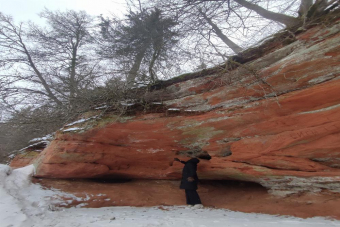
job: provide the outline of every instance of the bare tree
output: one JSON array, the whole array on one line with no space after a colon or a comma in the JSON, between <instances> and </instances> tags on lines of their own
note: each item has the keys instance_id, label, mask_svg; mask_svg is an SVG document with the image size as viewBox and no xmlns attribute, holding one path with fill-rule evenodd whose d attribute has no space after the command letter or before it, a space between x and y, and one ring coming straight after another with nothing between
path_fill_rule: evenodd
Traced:
<instances>
[{"instance_id":1,"label":"bare tree","mask_svg":"<svg viewBox=\"0 0 340 227\"><path fill-rule=\"evenodd\" d=\"M251 45L262 39L267 35L273 33L282 28L272 21L265 19L253 11L239 4L235 1L204 1L158 0L155 5L165 9L167 14L177 16L180 23L180 31L185 38L180 42L191 54L191 60L194 55L199 65L201 61L200 58L204 55L205 62L211 61L210 66L216 63L226 59L234 53L238 53L242 51L244 47ZM297 0L289 2L280 1L280 4L274 4L279 14L283 14L293 6L296 7ZM269 10L273 4L268 3ZM287 17L296 19L295 17L288 15Z\"/></svg>"},{"instance_id":2,"label":"bare tree","mask_svg":"<svg viewBox=\"0 0 340 227\"><path fill-rule=\"evenodd\" d=\"M252 10L260 15L265 18L274 21L278 22L290 27L301 24L301 19L283 13L279 13L268 10L264 8L250 0L234 0L235 2L248 9ZM311 10L309 17L311 17L311 14L318 15L314 12L320 13L333 4L333 7L338 6L339 2L338 0L314 0L316 1L310 0L301 0L298 12L300 18L304 16ZM231 8L231 0L187 0L188 4L198 4L206 2L223 2Z\"/></svg>"},{"instance_id":3,"label":"bare tree","mask_svg":"<svg viewBox=\"0 0 340 227\"><path fill-rule=\"evenodd\" d=\"M219 27L212 21L212 19L207 16L205 12L202 11L202 9L199 9L199 12L207 22L212 28L215 34L229 47L233 50L236 54L242 51L244 49L242 48L231 40L225 35L223 33Z\"/></svg>"},{"instance_id":4,"label":"bare tree","mask_svg":"<svg viewBox=\"0 0 340 227\"><path fill-rule=\"evenodd\" d=\"M19 152L22 148L26 147L29 141L35 138L44 136L53 132L60 128L65 121L65 116L63 116L63 113L47 106L42 106L39 108L35 108L30 106L24 108L13 114L8 118L4 121L0 122L0 163L4 163L7 159L8 155L14 152L15 153Z\"/></svg>"},{"instance_id":5,"label":"bare tree","mask_svg":"<svg viewBox=\"0 0 340 227\"><path fill-rule=\"evenodd\" d=\"M163 17L161 10L156 8L149 11L144 9L140 12L135 12L131 11L127 16L127 20L123 21L124 22L109 23L109 21L102 18L101 29L103 37L100 53L104 58L118 59L121 65L129 65L126 75L126 80L129 87L133 86L136 81L138 76L143 75L152 83L158 79L156 70L155 69L156 65L167 59L167 56L177 42L178 35L175 27L177 24L173 18L167 18Z\"/></svg>"},{"instance_id":6,"label":"bare tree","mask_svg":"<svg viewBox=\"0 0 340 227\"><path fill-rule=\"evenodd\" d=\"M0 66L6 70L13 67L17 64L23 64L28 70L27 74L31 75L24 76L21 72L16 71L12 72L17 75L2 75L1 82L3 87L6 85L11 85L23 80L30 80L34 79L34 83L39 83L41 88L38 90L30 88L22 88L25 92L29 92L33 94L37 94L45 96L54 101L57 105L61 105L61 102L52 91L45 78L38 68L36 61L34 58L34 53L24 40L28 35L23 23L18 24L20 25L15 25L11 17L4 15L0 13L0 40L1 56L0 60L1 64ZM2 89L2 91L13 92L17 93L19 87L15 86L9 86ZM32 74L36 75L33 78Z\"/></svg>"},{"instance_id":7,"label":"bare tree","mask_svg":"<svg viewBox=\"0 0 340 227\"><path fill-rule=\"evenodd\" d=\"M47 20L47 28L41 28L31 23L27 24L23 23L16 25L11 17L0 14L0 69L3 73L0 77L2 87L1 92L3 102L9 104L14 101L21 99L22 104L27 105L29 101L39 103L52 101L53 104L60 107L67 106L71 107L75 98L79 90L91 87L98 74L96 70L98 63L92 58L87 57L93 55L92 46L92 40L90 32L92 28L92 18L83 12L68 11L64 12L46 10L39 15Z\"/></svg>"},{"instance_id":8,"label":"bare tree","mask_svg":"<svg viewBox=\"0 0 340 227\"><path fill-rule=\"evenodd\" d=\"M299 16L302 17L307 14L308 11L313 4L313 0L301 0L301 2L298 12Z\"/></svg>"},{"instance_id":9,"label":"bare tree","mask_svg":"<svg viewBox=\"0 0 340 227\"><path fill-rule=\"evenodd\" d=\"M185 38L181 42L183 49L187 49L192 54L192 59L196 59L196 64L200 64L203 55L206 63L210 61L210 66L214 65L218 62L225 61L228 57L234 53L238 53L246 48L256 44L266 37L286 27L289 29L296 29L313 20L311 19L320 13L313 14L312 12L323 12L334 8L337 0L325 1L327 0L291 0L287 1L281 0L237 0L233 1L229 0L161 0L153 1L145 0L145 5L156 6L162 8L167 15L176 15L180 23L180 30Z\"/></svg>"},{"instance_id":10,"label":"bare tree","mask_svg":"<svg viewBox=\"0 0 340 227\"><path fill-rule=\"evenodd\" d=\"M278 22L284 24L288 27L296 25L300 22L300 20L294 17L283 14L270 11L263 8L256 4L254 4L245 0L233 0L236 2L246 8L254 11L263 17L270 20Z\"/></svg>"}]
</instances>

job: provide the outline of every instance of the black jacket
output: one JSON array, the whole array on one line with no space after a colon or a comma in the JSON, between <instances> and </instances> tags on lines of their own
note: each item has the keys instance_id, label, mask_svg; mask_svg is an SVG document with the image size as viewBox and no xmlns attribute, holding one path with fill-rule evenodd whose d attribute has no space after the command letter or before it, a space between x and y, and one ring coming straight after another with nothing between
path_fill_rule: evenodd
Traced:
<instances>
[{"instance_id":1,"label":"black jacket","mask_svg":"<svg viewBox=\"0 0 340 227\"><path fill-rule=\"evenodd\" d=\"M200 161L196 158L193 158L186 162L182 161L180 162L184 164L186 164L185 165L182 172L182 178L180 186L180 189L193 190L197 190L198 178L196 171L197 171L197 165ZM190 177L194 178L194 181L190 182L188 180L189 176Z\"/></svg>"}]
</instances>

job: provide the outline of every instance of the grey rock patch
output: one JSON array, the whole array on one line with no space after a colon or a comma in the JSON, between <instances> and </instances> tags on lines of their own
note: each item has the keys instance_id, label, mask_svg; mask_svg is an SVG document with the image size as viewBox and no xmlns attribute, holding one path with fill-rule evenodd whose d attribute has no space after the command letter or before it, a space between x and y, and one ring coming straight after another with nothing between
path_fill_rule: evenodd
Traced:
<instances>
[{"instance_id":1,"label":"grey rock patch","mask_svg":"<svg viewBox=\"0 0 340 227\"><path fill-rule=\"evenodd\" d=\"M328 190L335 193L340 193L340 177L303 177L285 176L280 177L275 177L268 179L261 179L259 182L261 185L269 189L268 193L278 196L285 196L298 193L305 192L309 192L316 193L320 192L324 189Z\"/></svg>"},{"instance_id":2,"label":"grey rock patch","mask_svg":"<svg viewBox=\"0 0 340 227\"><path fill-rule=\"evenodd\" d=\"M335 77L334 73L330 73L330 74L315 78L308 81L309 84L317 84L325 82L330 80L334 78L335 78Z\"/></svg>"}]
</instances>

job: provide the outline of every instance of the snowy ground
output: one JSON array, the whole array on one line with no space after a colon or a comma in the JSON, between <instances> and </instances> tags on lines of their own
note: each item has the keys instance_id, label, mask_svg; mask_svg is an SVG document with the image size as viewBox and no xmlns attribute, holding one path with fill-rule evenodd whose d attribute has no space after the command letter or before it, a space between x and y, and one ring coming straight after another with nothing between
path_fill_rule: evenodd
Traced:
<instances>
[{"instance_id":1,"label":"snowy ground","mask_svg":"<svg viewBox=\"0 0 340 227\"><path fill-rule=\"evenodd\" d=\"M212 209L206 208L200 209L183 206L159 207L144 208L126 207L86 208L76 208L62 209L55 206L61 196L65 196L65 193L55 190L48 190L42 189L39 185L29 183L34 170L33 166L29 166L19 169L13 170L9 167L5 165L0 165L0 222L2 227L63 227L67 226L72 227L101 227L112 226L141 227L174 226L179 227L184 226L189 227L193 226L198 227L233 227L250 226L255 227L306 226L310 227L323 226L340 226L340 221L330 220L320 217L308 219L301 219L292 217L276 216L260 214L249 214L221 209ZM69 197L73 195L66 195Z\"/></svg>"}]
</instances>

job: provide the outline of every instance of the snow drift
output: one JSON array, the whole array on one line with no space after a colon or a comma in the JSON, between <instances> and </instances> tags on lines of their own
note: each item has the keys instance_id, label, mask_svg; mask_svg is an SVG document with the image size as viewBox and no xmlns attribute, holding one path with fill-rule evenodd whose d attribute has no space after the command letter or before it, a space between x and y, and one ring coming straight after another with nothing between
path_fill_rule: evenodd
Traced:
<instances>
[{"instance_id":1,"label":"snow drift","mask_svg":"<svg viewBox=\"0 0 340 227\"><path fill-rule=\"evenodd\" d=\"M302 219L290 217L274 216L259 214L247 214L239 212L234 212L222 209L199 209L183 206L155 207L143 208L124 207L88 208L79 208L61 209L55 208L58 203L58 197L65 196L65 193L51 189L44 189L38 184L31 184L31 177L34 173L34 169L33 165L13 170L8 166L4 165L0 165L0 221L4 227L37 227L52 226L56 227L73 226L91 227L120 226L133 226L140 227L163 226L199 226L203 227L208 226L224 226L259 226L263 227L276 225L277 226L297 226L301 227L306 226L310 227L317 226L340 226L340 222L321 218Z\"/></svg>"}]
</instances>

